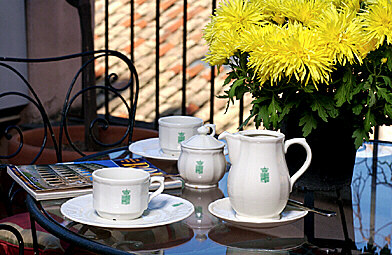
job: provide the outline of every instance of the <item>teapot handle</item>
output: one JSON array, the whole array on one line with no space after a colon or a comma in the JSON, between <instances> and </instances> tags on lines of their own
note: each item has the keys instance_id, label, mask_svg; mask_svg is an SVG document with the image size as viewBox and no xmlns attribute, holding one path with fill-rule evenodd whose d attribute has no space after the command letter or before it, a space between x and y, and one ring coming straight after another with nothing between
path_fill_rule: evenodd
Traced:
<instances>
[{"instance_id":1,"label":"teapot handle","mask_svg":"<svg viewBox=\"0 0 392 255\"><path fill-rule=\"evenodd\" d=\"M216 125L214 124L206 124L203 126L211 128L212 132L211 130L211 134L208 135L215 136L216 132Z\"/></svg>"},{"instance_id":2,"label":"teapot handle","mask_svg":"<svg viewBox=\"0 0 392 255\"><path fill-rule=\"evenodd\" d=\"M294 139L287 140L284 145L285 153L287 153L287 150L290 145L295 144L299 144L305 148L307 156L305 161L301 168L290 178L290 191L291 193L294 184L297 180L308 168L311 162L312 154L310 147L306 141L305 138L292 138Z\"/></svg>"}]
</instances>

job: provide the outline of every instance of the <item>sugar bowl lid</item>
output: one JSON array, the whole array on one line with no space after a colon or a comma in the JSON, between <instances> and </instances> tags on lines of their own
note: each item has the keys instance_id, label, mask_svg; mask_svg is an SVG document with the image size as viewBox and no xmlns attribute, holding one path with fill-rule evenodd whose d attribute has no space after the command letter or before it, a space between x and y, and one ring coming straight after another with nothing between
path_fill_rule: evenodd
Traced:
<instances>
[{"instance_id":1,"label":"sugar bowl lid","mask_svg":"<svg viewBox=\"0 0 392 255\"><path fill-rule=\"evenodd\" d=\"M204 124L206 125L200 127L197 129L198 133L198 134L193 136L185 141L184 140L181 144L182 147L190 149L198 149L209 150L220 149L224 147L225 145L224 143L218 140L214 137L215 133L215 124ZM208 135L209 129L210 128L212 129L212 133Z\"/></svg>"}]
</instances>

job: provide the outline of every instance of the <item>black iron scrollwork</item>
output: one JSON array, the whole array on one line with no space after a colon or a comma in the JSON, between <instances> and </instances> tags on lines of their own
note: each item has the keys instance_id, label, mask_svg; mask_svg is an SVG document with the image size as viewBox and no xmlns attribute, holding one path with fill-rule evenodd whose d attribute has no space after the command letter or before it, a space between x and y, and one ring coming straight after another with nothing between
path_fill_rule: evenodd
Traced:
<instances>
[{"instance_id":1,"label":"black iron scrollwork","mask_svg":"<svg viewBox=\"0 0 392 255\"><path fill-rule=\"evenodd\" d=\"M17 70L11 66L1 61L20 62L22 61L13 61L13 59L4 58L0 58L0 62L0 66L5 68L16 75L23 83L27 88L32 97L26 95L22 93L14 91L6 92L0 94L0 99L12 95L22 97L26 99L36 107L40 113L43 121L44 129L44 136L42 144L39 151L32 161L33 164L39 157L44 149L47 142L48 132L48 128L52 139L55 150L58 151L57 143L54 137L52 127L47 114L40 100L32 87L22 74ZM19 140L20 142L17 150L9 155L0 155L0 159L9 159L19 154L23 146L23 134L20 126L12 125L8 127L4 131L6 139L10 140L12 136L11 137L10 130L16 130L19 136Z\"/></svg>"},{"instance_id":2,"label":"black iron scrollwork","mask_svg":"<svg viewBox=\"0 0 392 255\"><path fill-rule=\"evenodd\" d=\"M93 130L98 128L104 131L108 129L111 124L110 119L110 114L106 112L104 116L99 116L90 123L86 128L91 136L92 140L103 149L117 146L126 141L128 145L131 140L135 123L135 118L136 108L139 90L139 84L137 72L132 62L126 56L119 52L110 50L99 50L51 58L33 59L27 59L0 57L0 65L14 73L21 79L30 92L31 96L24 95L23 93L11 91L0 94L0 99L11 95L25 98L39 110L44 128L44 136L40 151L30 163L34 164L41 154L47 144L47 138L51 138L58 162L62 162L63 142L63 137L65 137L67 142L73 150L82 156L86 156L82 149L78 147L72 139L68 129L70 125L69 123L69 115L72 105L78 98L91 91L94 90L107 94L111 94L111 98L119 98L121 103L125 105L129 118L124 121L126 125L126 131L118 141L103 142L94 134ZM54 62L90 56L89 60L83 63L73 78L67 92L61 112L61 120L59 124L59 134L57 140L53 129L53 125L49 119L47 112L34 90L27 80L14 68L6 62L37 63ZM118 88L112 85L120 78L116 73L107 74L104 85L95 85L73 92L76 83L87 66L93 64L95 60L104 57L114 57L126 64L130 75L125 85ZM16 130L20 138L19 148L11 154L7 155L1 155L0 159L9 159L20 153L23 147L23 134L22 130L19 126L13 125L8 127L5 131L6 138L11 139L10 130ZM129 106L126 99L122 96L121 92L130 89L131 98Z\"/></svg>"}]
</instances>

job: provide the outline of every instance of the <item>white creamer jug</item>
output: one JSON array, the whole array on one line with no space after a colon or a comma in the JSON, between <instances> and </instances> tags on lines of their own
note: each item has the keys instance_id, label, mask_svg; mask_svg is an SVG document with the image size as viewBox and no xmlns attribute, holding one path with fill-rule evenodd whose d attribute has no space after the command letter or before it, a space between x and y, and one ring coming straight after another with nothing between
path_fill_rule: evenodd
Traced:
<instances>
[{"instance_id":1,"label":"white creamer jug","mask_svg":"<svg viewBox=\"0 0 392 255\"><path fill-rule=\"evenodd\" d=\"M217 138L222 139L226 139L228 147L230 161L232 165L229 171L227 187L231 205L236 213L236 217L241 220L274 219L280 219L280 213L284 210L294 183L306 170L309 167L311 159L311 149L304 138L296 138L284 141L285 135L279 132L264 130L248 130L232 134L225 131ZM300 144L305 148L307 155L306 159L302 167L290 178L285 158L285 154L289 146L295 143Z\"/></svg>"}]
</instances>

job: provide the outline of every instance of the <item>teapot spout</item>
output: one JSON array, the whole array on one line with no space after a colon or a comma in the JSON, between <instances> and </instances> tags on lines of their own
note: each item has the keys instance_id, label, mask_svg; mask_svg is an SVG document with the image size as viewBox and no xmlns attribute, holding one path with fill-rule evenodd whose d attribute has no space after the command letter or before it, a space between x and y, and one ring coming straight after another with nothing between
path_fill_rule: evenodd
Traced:
<instances>
[{"instance_id":1,"label":"teapot spout","mask_svg":"<svg viewBox=\"0 0 392 255\"><path fill-rule=\"evenodd\" d=\"M238 134L232 134L226 131L225 131L219 135L218 138L219 139L225 139L227 142L229 157L231 163L234 164L238 160L240 148L240 139Z\"/></svg>"}]
</instances>

